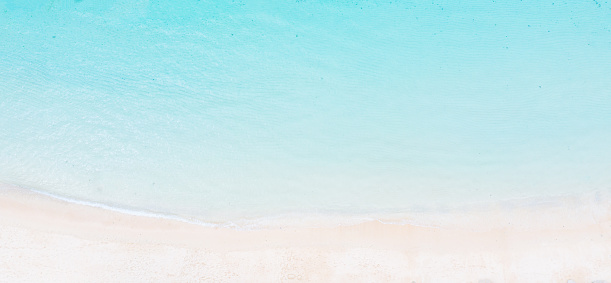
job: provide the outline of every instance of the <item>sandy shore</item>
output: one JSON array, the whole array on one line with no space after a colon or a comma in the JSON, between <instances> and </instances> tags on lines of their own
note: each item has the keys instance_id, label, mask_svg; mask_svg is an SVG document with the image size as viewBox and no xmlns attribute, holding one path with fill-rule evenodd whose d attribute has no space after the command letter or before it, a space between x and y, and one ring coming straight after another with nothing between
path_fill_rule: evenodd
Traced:
<instances>
[{"instance_id":1,"label":"sandy shore","mask_svg":"<svg viewBox=\"0 0 611 283\"><path fill-rule=\"evenodd\" d=\"M598 280L611 281L611 206L607 200L598 196L571 198L525 205L505 205L461 212L445 212L418 216L419 221L429 222L436 227L390 224L373 221L356 225L315 228L295 227L274 228L244 231L225 228L213 228L158 218L128 215L103 209L65 202L20 189L2 188L0 192L0 282L7 282L300 282L525 282L590 282Z\"/></svg>"}]
</instances>

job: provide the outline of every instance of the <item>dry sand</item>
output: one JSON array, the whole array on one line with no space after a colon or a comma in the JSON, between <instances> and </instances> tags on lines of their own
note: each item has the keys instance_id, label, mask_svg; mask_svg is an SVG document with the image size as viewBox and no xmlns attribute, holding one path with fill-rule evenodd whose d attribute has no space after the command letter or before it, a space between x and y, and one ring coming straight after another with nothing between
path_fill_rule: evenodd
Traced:
<instances>
[{"instance_id":1,"label":"dry sand","mask_svg":"<svg viewBox=\"0 0 611 283\"><path fill-rule=\"evenodd\" d=\"M309 282L554 282L611 280L611 204L596 194L586 198L570 198L524 205L519 202L465 211L452 211L417 215L418 221L436 226L426 227L404 224L385 224L377 220L354 225L311 228L294 226L249 230L210 227L151 217L128 215L103 209L66 202L20 189L3 187L0 191L0 282Z\"/></svg>"}]
</instances>

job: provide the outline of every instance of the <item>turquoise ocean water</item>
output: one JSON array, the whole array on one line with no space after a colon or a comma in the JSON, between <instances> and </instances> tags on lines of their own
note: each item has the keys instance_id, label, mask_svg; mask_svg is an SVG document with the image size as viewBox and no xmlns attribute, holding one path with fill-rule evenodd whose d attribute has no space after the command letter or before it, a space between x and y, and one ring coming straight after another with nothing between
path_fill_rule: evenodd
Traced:
<instances>
[{"instance_id":1,"label":"turquoise ocean water","mask_svg":"<svg viewBox=\"0 0 611 283\"><path fill-rule=\"evenodd\" d=\"M603 1L286 1L40 0L32 1L0 0L0 183L11 184L77 200L201 219L212 222L295 213L398 213L458 205L611 190L611 3Z\"/></svg>"}]
</instances>

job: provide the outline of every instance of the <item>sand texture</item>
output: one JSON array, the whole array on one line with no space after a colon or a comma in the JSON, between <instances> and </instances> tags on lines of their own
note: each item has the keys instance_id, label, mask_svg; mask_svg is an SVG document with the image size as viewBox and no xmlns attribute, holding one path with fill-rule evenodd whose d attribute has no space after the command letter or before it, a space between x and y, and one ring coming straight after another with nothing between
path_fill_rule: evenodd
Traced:
<instances>
[{"instance_id":1,"label":"sand texture","mask_svg":"<svg viewBox=\"0 0 611 283\"><path fill-rule=\"evenodd\" d=\"M461 212L448 212L418 216L421 221L428 221L432 227L392 224L375 221L345 226L308 227L292 226L245 230L210 227L151 217L137 216L66 202L16 188L3 188L0 192L0 282L553 282L611 280L611 205L601 198L573 199L523 206L508 206Z\"/></svg>"}]
</instances>

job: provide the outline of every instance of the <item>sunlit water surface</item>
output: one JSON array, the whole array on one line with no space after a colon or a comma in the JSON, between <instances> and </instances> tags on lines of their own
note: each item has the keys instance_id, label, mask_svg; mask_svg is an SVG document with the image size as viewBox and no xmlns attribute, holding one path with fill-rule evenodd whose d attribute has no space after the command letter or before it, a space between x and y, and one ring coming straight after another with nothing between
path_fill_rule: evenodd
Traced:
<instances>
[{"instance_id":1,"label":"sunlit water surface","mask_svg":"<svg viewBox=\"0 0 611 283\"><path fill-rule=\"evenodd\" d=\"M391 213L504 200L574 194L611 189L611 4L601 1L284 1L41 0L37 1L0 0L0 181L74 199L139 210L182 215L214 222L295 213Z\"/></svg>"}]
</instances>

